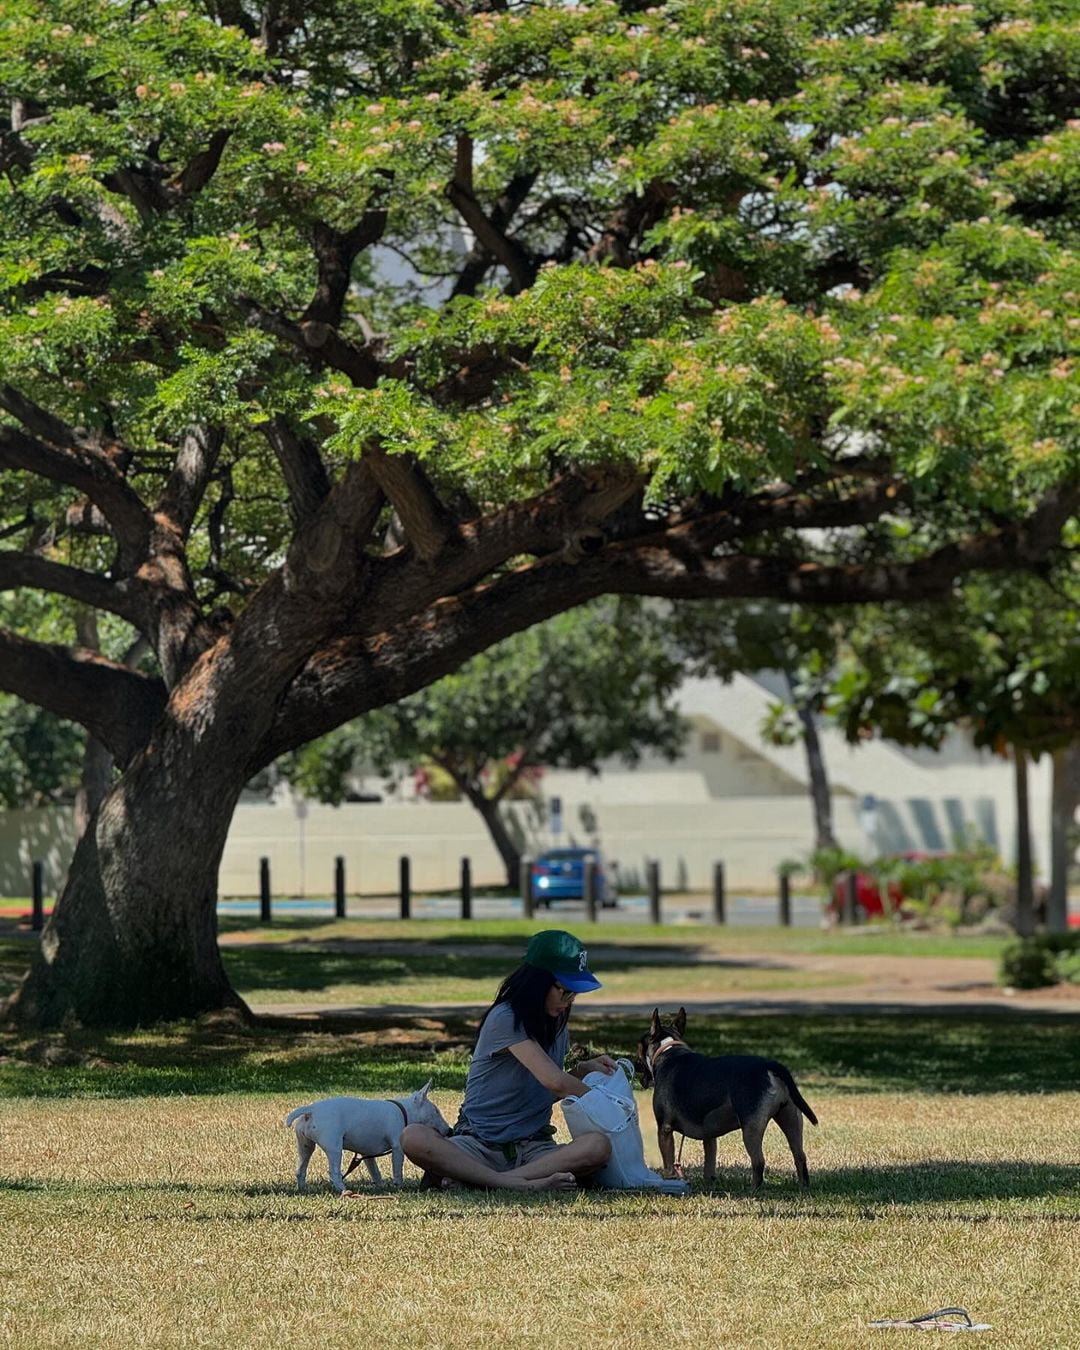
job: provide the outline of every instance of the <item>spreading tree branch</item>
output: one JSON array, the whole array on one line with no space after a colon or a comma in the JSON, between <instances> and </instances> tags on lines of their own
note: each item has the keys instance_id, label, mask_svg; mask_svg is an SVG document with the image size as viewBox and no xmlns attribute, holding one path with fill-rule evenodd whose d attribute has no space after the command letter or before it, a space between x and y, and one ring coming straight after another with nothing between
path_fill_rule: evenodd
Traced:
<instances>
[{"instance_id":1,"label":"spreading tree branch","mask_svg":"<svg viewBox=\"0 0 1080 1350\"><path fill-rule=\"evenodd\" d=\"M626 593L689 599L737 599L757 597L834 604L935 599L947 595L958 576L974 570L1000 570L1037 562L1053 548L1067 519L1080 506L1080 484L1072 480L1049 493L1028 518L986 533L968 536L915 561L829 566L791 558L738 555L717 558L666 546L662 534L649 542L627 541L610 544L594 555L573 563L554 555L436 602L381 632L341 637L315 653L295 680L252 767L260 768L278 755L323 734L350 719L423 688L495 642L598 595Z\"/></svg>"},{"instance_id":2,"label":"spreading tree branch","mask_svg":"<svg viewBox=\"0 0 1080 1350\"><path fill-rule=\"evenodd\" d=\"M513 292L526 290L534 281L537 269L535 262L518 242L510 238L495 222L495 218L487 215L473 191L472 174L473 148L471 138L462 135L458 140L455 174L447 186L445 194L471 230L479 244L505 267L511 278Z\"/></svg>"},{"instance_id":3,"label":"spreading tree branch","mask_svg":"<svg viewBox=\"0 0 1080 1350\"><path fill-rule=\"evenodd\" d=\"M85 727L94 737L104 744L122 767L147 743L154 725L165 709L165 690L160 681L131 670L92 651L30 641L0 629L0 688Z\"/></svg>"},{"instance_id":4,"label":"spreading tree branch","mask_svg":"<svg viewBox=\"0 0 1080 1350\"><path fill-rule=\"evenodd\" d=\"M535 170L515 175L492 207L490 214L490 226L500 234L505 235L506 229L529 194L538 176ZM460 295L473 296L478 289L496 258L477 238L454 285L452 297Z\"/></svg>"},{"instance_id":5,"label":"spreading tree branch","mask_svg":"<svg viewBox=\"0 0 1080 1350\"><path fill-rule=\"evenodd\" d=\"M187 538L214 470L224 439L224 431L218 427L197 426L189 429L182 437L173 468L157 507L157 513L168 517L181 538Z\"/></svg>"},{"instance_id":6,"label":"spreading tree branch","mask_svg":"<svg viewBox=\"0 0 1080 1350\"><path fill-rule=\"evenodd\" d=\"M115 614L140 629L146 622L144 597L134 588L130 579L114 582L106 579L95 573L49 560L33 554L4 550L0 554L0 591L30 588L65 596L88 606Z\"/></svg>"},{"instance_id":7,"label":"spreading tree branch","mask_svg":"<svg viewBox=\"0 0 1080 1350\"><path fill-rule=\"evenodd\" d=\"M317 446L310 438L297 434L284 416L276 416L263 425L263 431L280 465L289 495L290 511L295 525L301 525L313 516L330 491L330 480Z\"/></svg>"},{"instance_id":8,"label":"spreading tree branch","mask_svg":"<svg viewBox=\"0 0 1080 1350\"><path fill-rule=\"evenodd\" d=\"M386 453L380 446L374 445L365 452L365 458L375 479L396 511L409 544L419 558L429 561L438 554L452 534L454 525L451 515L440 500L419 464L410 456Z\"/></svg>"},{"instance_id":9,"label":"spreading tree branch","mask_svg":"<svg viewBox=\"0 0 1080 1350\"><path fill-rule=\"evenodd\" d=\"M0 427L0 467L23 470L74 488L96 504L108 520L119 543L121 569L131 571L145 556L152 518L144 504L124 478L107 450L89 444L70 428L63 428L63 434L55 434L55 445L48 445L11 427ZM5 387L0 392L0 405L12 412L24 403ZM50 424L58 421L47 414Z\"/></svg>"},{"instance_id":10,"label":"spreading tree branch","mask_svg":"<svg viewBox=\"0 0 1080 1350\"><path fill-rule=\"evenodd\" d=\"M285 316L267 310L252 300L247 300L248 323L275 337L298 351L316 367L333 369L345 374L358 388L373 388L382 372L378 360L370 352L348 341L330 324L320 320L293 321Z\"/></svg>"}]
</instances>

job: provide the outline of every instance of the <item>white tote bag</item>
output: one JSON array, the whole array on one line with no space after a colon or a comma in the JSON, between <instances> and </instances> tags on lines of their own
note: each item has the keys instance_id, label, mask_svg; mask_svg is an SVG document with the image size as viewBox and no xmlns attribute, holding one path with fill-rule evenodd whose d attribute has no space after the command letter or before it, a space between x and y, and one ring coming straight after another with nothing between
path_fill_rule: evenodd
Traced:
<instances>
[{"instance_id":1,"label":"white tote bag","mask_svg":"<svg viewBox=\"0 0 1080 1350\"><path fill-rule=\"evenodd\" d=\"M609 1075L599 1071L588 1074L583 1081L591 1090L579 1097L567 1097L561 1103L564 1117L573 1138L585 1133L598 1131L607 1135L611 1144L611 1156L607 1165L595 1174L595 1179L603 1186L614 1189L651 1189L673 1194L686 1194L690 1188L685 1181L665 1178L647 1167L632 1084L633 1066L630 1060L620 1059L617 1070Z\"/></svg>"}]
</instances>

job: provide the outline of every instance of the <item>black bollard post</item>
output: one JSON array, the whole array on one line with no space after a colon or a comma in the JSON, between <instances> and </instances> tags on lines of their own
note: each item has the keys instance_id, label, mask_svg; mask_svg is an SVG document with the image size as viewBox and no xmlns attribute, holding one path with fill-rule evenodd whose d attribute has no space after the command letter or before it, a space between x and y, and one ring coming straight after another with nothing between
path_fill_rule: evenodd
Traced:
<instances>
[{"instance_id":1,"label":"black bollard post","mask_svg":"<svg viewBox=\"0 0 1080 1350\"><path fill-rule=\"evenodd\" d=\"M844 893L843 922L854 925L858 922L858 871L852 870L847 873L845 880Z\"/></svg>"},{"instance_id":2,"label":"black bollard post","mask_svg":"<svg viewBox=\"0 0 1080 1350\"><path fill-rule=\"evenodd\" d=\"M649 903L650 921L653 925L659 925L661 921L660 876L660 866L658 860L649 860L646 866Z\"/></svg>"},{"instance_id":3,"label":"black bollard post","mask_svg":"<svg viewBox=\"0 0 1080 1350\"><path fill-rule=\"evenodd\" d=\"M596 923L596 892L597 868L595 859L590 858L585 861L583 877L583 896L587 921L591 923Z\"/></svg>"},{"instance_id":4,"label":"black bollard post","mask_svg":"<svg viewBox=\"0 0 1080 1350\"><path fill-rule=\"evenodd\" d=\"M713 872L713 917L716 924L721 925L725 924L725 872L723 862L715 862Z\"/></svg>"},{"instance_id":5,"label":"black bollard post","mask_svg":"<svg viewBox=\"0 0 1080 1350\"><path fill-rule=\"evenodd\" d=\"M785 871L780 871L779 876L779 921L782 926L791 926L790 875Z\"/></svg>"},{"instance_id":6,"label":"black bollard post","mask_svg":"<svg viewBox=\"0 0 1080 1350\"><path fill-rule=\"evenodd\" d=\"M532 885L532 859L526 855L521 858L520 865L520 888L523 905L523 913L525 918L532 919L534 911L534 901Z\"/></svg>"},{"instance_id":7,"label":"black bollard post","mask_svg":"<svg viewBox=\"0 0 1080 1350\"><path fill-rule=\"evenodd\" d=\"M31 926L32 931L41 931L44 925L44 902L43 865L42 861L34 861L32 865L32 903Z\"/></svg>"},{"instance_id":8,"label":"black bollard post","mask_svg":"<svg viewBox=\"0 0 1080 1350\"><path fill-rule=\"evenodd\" d=\"M461 861L461 920L468 920L472 918L472 895L471 864L468 857L463 857Z\"/></svg>"},{"instance_id":9,"label":"black bollard post","mask_svg":"<svg viewBox=\"0 0 1080 1350\"><path fill-rule=\"evenodd\" d=\"M399 863L400 918L407 921L411 916L411 889L410 860L407 855L401 855Z\"/></svg>"},{"instance_id":10,"label":"black bollard post","mask_svg":"<svg viewBox=\"0 0 1080 1350\"><path fill-rule=\"evenodd\" d=\"M260 857L259 872L260 898L260 923L268 924L272 921L271 906L271 895L270 862L268 857Z\"/></svg>"},{"instance_id":11,"label":"black bollard post","mask_svg":"<svg viewBox=\"0 0 1080 1350\"><path fill-rule=\"evenodd\" d=\"M784 927L791 927L791 877L785 872L780 872L780 924Z\"/></svg>"},{"instance_id":12,"label":"black bollard post","mask_svg":"<svg viewBox=\"0 0 1080 1350\"><path fill-rule=\"evenodd\" d=\"M344 919L346 915L345 864L345 858L338 855L335 859L334 887L335 891L335 918Z\"/></svg>"}]
</instances>

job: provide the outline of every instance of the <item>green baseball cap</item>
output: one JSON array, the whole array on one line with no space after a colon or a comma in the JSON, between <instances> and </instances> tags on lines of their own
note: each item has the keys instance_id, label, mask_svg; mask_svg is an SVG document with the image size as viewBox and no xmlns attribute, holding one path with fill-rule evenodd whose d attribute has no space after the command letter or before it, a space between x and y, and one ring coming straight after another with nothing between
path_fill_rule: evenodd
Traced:
<instances>
[{"instance_id":1,"label":"green baseball cap","mask_svg":"<svg viewBox=\"0 0 1080 1350\"><path fill-rule=\"evenodd\" d=\"M562 930L544 930L534 935L530 941L525 956L525 963L551 973L559 984L569 991L576 993L589 992L601 987L601 983L588 969L587 952L582 943L570 933Z\"/></svg>"}]
</instances>

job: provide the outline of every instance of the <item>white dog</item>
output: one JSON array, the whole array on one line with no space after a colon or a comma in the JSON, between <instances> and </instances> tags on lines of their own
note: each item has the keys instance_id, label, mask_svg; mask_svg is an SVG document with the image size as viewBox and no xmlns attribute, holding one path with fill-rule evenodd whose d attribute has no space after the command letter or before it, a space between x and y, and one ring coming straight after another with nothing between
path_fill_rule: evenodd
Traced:
<instances>
[{"instance_id":1,"label":"white dog","mask_svg":"<svg viewBox=\"0 0 1080 1350\"><path fill-rule=\"evenodd\" d=\"M327 1099L297 1108L288 1115L284 1124L295 1129L298 1162L296 1176L298 1191L306 1190L306 1173L312 1155L317 1145L327 1156L331 1184L340 1195L347 1190L341 1169L342 1149L350 1149L362 1158L372 1181L378 1183L383 1180L375 1159L388 1154L392 1157L393 1182L401 1184L404 1154L399 1140L406 1124L426 1124L444 1135L450 1134L450 1127L428 1095L431 1085L430 1079L423 1088L406 1097L382 1100L345 1097Z\"/></svg>"}]
</instances>

